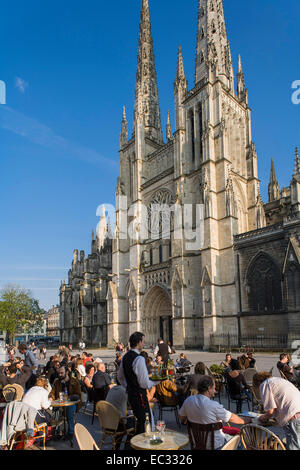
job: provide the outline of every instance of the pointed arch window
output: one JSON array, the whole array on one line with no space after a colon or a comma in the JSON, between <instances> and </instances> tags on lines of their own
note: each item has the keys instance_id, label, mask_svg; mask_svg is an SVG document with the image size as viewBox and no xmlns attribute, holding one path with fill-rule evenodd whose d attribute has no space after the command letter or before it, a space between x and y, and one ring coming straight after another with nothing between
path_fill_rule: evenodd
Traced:
<instances>
[{"instance_id":1,"label":"pointed arch window","mask_svg":"<svg viewBox=\"0 0 300 470\"><path fill-rule=\"evenodd\" d=\"M159 263L161 264L163 261L163 247L161 244L159 247Z\"/></svg>"},{"instance_id":2,"label":"pointed arch window","mask_svg":"<svg viewBox=\"0 0 300 470\"><path fill-rule=\"evenodd\" d=\"M149 255L150 266L154 265L153 264L153 250L154 249L150 248L150 257Z\"/></svg>"},{"instance_id":3,"label":"pointed arch window","mask_svg":"<svg viewBox=\"0 0 300 470\"><path fill-rule=\"evenodd\" d=\"M253 263L249 270L247 280L249 291L249 307L252 312L269 312L280 311L282 308L282 299L281 276L280 271L276 265L269 256L265 254L261 254Z\"/></svg>"},{"instance_id":4,"label":"pointed arch window","mask_svg":"<svg viewBox=\"0 0 300 470\"><path fill-rule=\"evenodd\" d=\"M293 310L300 307L300 269L299 265L294 262L290 262L286 270L284 282L285 290L285 298L286 304L289 310Z\"/></svg>"},{"instance_id":5,"label":"pointed arch window","mask_svg":"<svg viewBox=\"0 0 300 470\"><path fill-rule=\"evenodd\" d=\"M216 29L214 19L211 24L212 35L213 34L217 33L216 32Z\"/></svg>"}]
</instances>

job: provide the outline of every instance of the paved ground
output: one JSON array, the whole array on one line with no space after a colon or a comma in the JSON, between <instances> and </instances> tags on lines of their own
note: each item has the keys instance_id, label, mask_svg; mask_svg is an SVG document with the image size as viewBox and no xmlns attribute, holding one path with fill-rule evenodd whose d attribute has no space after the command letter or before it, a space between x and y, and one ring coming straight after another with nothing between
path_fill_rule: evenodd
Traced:
<instances>
[{"instance_id":1,"label":"paved ground","mask_svg":"<svg viewBox=\"0 0 300 470\"><path fill-rule=\"evenodd\" d=\"M77 415L77 421L85 426L92 435L97 443L100 443L101 439L101 430L97 415L95 417L93 426L91 423L92 419L92 406L90 403L84 413L82 410ZM204 362L207 366L211 366L213 364L219 364L224 358L224 354L193 351L185 352L189 360L194 364L199 361ZM273 367L273 375L276 376L278 375L276 364L278 360L278 354L255 354L255 355L257 368L260 371L266 370L268 371ZM169 429L177 430L183 433L187 434L186 426L181 426L181 429L178 428L175 418L174 413L166 412L163 417ZM99 357L105 362L111 362L115 357L115 352L111 350L105 350L92 350L94 357ZM47 450L72 450L69 443L61 441L48 443ZM281 428L272 428L272 431L276 433L279 437L284 437ZM228 403L227 398L223 395L221 399L222 404L228 409ZM108 439L105 445L104 444L103 450L111 450L111 445ZM156 405L154 412L155 420L158 420L158 408ZM176 354L172 356L173 359L177 359L182 351L176 351ZM73 450L79 450L75 439ZM231 404L231 411L235 412L235 404ZM49 351L48 356L53 355ZM242 409L246 410L247 406ZM146 352L150 354L150 350Z\"/></svg>"}]
</instances>

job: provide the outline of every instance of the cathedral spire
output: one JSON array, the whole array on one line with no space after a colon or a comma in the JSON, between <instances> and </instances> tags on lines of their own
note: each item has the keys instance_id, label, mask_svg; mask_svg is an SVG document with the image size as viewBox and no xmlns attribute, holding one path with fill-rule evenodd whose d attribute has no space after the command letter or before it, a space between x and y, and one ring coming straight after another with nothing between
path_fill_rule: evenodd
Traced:
<instances>
[{"instance_id":1,"label":"cathedral spire","mask_svg":"<svg viewBox=\"0 0 300 470\"><path fill-rule=\"evenodd\" d=\"M298 149L296 146L295 153L295 163L294 172L294 176L299 175L300 175L300 162Z\"/></svg>"},{"instance_id":2,"label":"cathedral spire","mask_svg":"<svg viewBox=\"0 0 300 470\"><path fill-rule=\"evenodd\" d=\"M99 251L104 245L105 240L107 236L108 229L107 225L106 214L105 206L103 204L102 209L102 214L97 229L97 246Z\"/></svg>"},{"instance_id":3,"label":"cathedral spire","mask_svg":"<svg viewBox=\"0 0 300 470\"><path fill-rule=\"evenodd\" d=\"M181 46L179 46L178 52L177 65L177 69L176 78L174 83L175 105L175 131L184 128L185 117L185 113L182 104L184 100L188 90L188 86L185 73Z\"/></svg>"},{"instance_id":4,"label":"cathedral spire","mask_svg":"<svg viewBox=\"0 0 300 470\"><path fill-rule=\"evenodd\" d=\"M177 67L176 80L175 84L178 86L179 83L182 83L187 87L186 75L185 74L183 59L182 54L182 49L180 44L179 47L178 52Z\"/></svg>"},{"instance_id":5,"label":"cathedral spire","mask_svg":"<svg viewBox=\"0 0 300 470\"><path fill-rule=\"evenodd\" d=\"M122 149L127 143L128 132L127 125L126 110L124 105L123 110L122 129L120 139L120 148Z\"/></svg>"},{"instance_id":6,"label":"cathedral spire","mask_svg":"<svg viewBox=\"0 0 300 470\"><path fill-rule=\"evenodd\" d=\"M245 80L243 72L242 65L241 57L239 54L238 60L238 64L237 83L237 95L240 101L245 101L247 104L248 102L248 95L245 84Z\"/></svg>"},{"instance_id":7,"label":"cathedral spire","mask_svg":"<svg viewBox=\"0 0 300 470\"><path fill-rule=\"evenodd\" d=\"M172 131L170 119L170 111L168 111L167 121L166 132L167 141L170 142L172 139Z\"/></svg>"},{"instance_id":8,"label":"cathedral spire","mask_svg":"<svg viewBox=\"0 0 300 470\"><path fill-rule=\"evenodd\" d=\"M157 80L151 24L148 0L142 0L142 5L140 26L139 45L138 61L136 85L135 104L134 127L139 123L143 123L145 127L145 135L158 143L163 143L163 139L159 104Z\"/></svg>"},{"instance_id":9,"label":"cathedral spire","mask_svg":"<svg viewBox=\"0 0 300 470\"><path fill-rule=\"evenodd\" d=\"M234 84L234 80L231 55L230 46L227 37L224 14L222 0L199 0L198 15L197 47L196 58L196 69L195 80L196 84L205 78L219 79L229 88L233 91Z\"/></svg>"},{"instance_id":10,"label":"cathedral spire","mask_svg":"<svg viewBox=\"0 0 300 470\"><path fill-rule=\"evenodd\" d=\"M272 157L271 164L270 181L268 189L269 198L269 202L271 202L279 199L280 197L279 185L276 177L275 168L273 159Z\"/></svg>"}]
</instances>

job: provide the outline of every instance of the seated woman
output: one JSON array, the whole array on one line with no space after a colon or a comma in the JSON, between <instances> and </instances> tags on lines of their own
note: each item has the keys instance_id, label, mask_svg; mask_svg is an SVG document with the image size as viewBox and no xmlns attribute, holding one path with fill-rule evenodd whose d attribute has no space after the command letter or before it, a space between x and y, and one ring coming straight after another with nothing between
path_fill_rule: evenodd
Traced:
<instances>
[{"instance_id":1,"label":"seated woman","mask_svg":"<svg viewBox=\"0 0 300 470\"><path fill-rule=\"evenodd\" d=\"M242 399L246 397L250 400L251 396L249 389L249 387L246 382L244 375L239 372L239 364L238 360L232 359L230 365L231 370L225 373L225 377L227 382L228 387L228 391L231 398L237 400L237 413L240 413L242 410Z\"/></svg>"},{"instance_id":2,"label":"seated woman","mask_svg":"<svg viewBox=\"0 0 300 470\"><path fill-rule=\"evenodd\" d=\"M76 360L75 371L75 376L80 382L80 380L84 380L84 378L86 374L85 367L83 364L83 363L82 359L78 359Z\"/></svg>"},{"instance_id":3,"label":"seated woman","mask_svg":"<svg viewBox=\"0 0 300 470\"><path fill-rule=\"evenodd\" d=\"M32 387L24 396L22 402L33 408L37 409L36 421L38 425L45 422L49 425L51 420L51 413L49 409L52 401L49 397L48 386L49 384L47 379L43 377L38 377L36 380L36 386Z\"/></svg>"},{"instance_id":4,"label":"seated woman","mask_svg":"<svg viewBox=\"0 0 300 470\"><path fill-rule=\"evenodd\" d=\"M83 382L87 390L93 389L92 380L95 373L95 368L93 363L88 363L85 368L86 375L85 376Z\"/></svg>"},{"instance_id":5,"label":"seated woman","mask_svg":"<svg viewBox=\"0 0 300 470\"><path fill-rule=\"evenodd\" d=\"M177 396L178 389L177 385L169 379L165 379L167 380L163 380L158 384L156 386L156 395L157 399L165 405L168 406L175 406L179 404L178 394Z\"/></svg>"},{"instance_id":6,"label":"seated woman","mask_svg":"<svg viewBox=\"0 0 300 470\"><path fill-rule=\"evenodd\" d=\"M147 388L147 396L149 404L152 403L156 403L157 401L157 399L155 397L156 390L156 386L153 386L151 390L148 390ZM153 361L153 359L152 358L148 356L146 359L146 364L148 372L149 378L153 377L152 376L153 370L153 365L152 367Z\"/></svg>"}]
</instances>

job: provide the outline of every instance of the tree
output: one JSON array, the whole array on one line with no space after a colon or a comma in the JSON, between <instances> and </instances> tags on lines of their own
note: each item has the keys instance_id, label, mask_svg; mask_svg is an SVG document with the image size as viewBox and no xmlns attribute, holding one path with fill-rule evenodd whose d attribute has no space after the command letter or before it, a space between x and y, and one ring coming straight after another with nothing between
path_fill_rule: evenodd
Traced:
<instances>
[{"instance_id":1,"label":"tree","mask_svg":"<svg viewBox=\"0 0 300 470\"><path fill-rule=\"evenodd\" d=\"M33 298L31 292L20 287L21 286L8 285L1 290L0 311L0 330L6 331L9 341L11 342L18 331L22 332L26 334L33 333L37 333L42 328L43 324L45 311L41 309L37 300Z\"/></svg>"}]
</instances>

